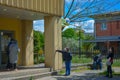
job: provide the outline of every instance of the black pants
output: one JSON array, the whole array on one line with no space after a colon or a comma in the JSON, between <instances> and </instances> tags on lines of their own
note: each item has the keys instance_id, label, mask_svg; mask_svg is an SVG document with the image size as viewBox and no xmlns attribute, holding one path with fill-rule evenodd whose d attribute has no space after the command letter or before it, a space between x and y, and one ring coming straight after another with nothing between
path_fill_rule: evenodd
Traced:
<instances>
[{"instance_id":1,"label":"black pants","mask_svg":"<svg viewBox=\"0 0 120 80\"><path fill-rule=\"evenodd\" d=\"M13 69L16 69L16 63L13 64Z\"/></svg>"},{"instance_id":2,"label":"black pants","mask_svg":"<svg viewBox=\"0 0 120 80\"><path fill-rule=\"evenodd\" d=\"M110 76L111 78L112 74L112 65L108 65L110 66L107 66L107 76Z\"/></svg>"},{"instance_id":3,"label":"black pants","mask_svg":"<svg viewBox=\"0 0 120 80\"><path fill-rule=\"evenodd\" d=\"M9 69L11 68L11 62L10 64L9 54L8 56L7 64L6 68Z\"/></svg>"}]
</instances>

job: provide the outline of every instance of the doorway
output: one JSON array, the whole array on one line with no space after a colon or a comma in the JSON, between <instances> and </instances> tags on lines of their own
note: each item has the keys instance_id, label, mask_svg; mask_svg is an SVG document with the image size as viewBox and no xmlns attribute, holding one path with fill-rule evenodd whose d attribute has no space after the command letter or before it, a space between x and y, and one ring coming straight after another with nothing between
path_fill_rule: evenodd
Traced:
<instances>
[{"instance_id":1,"label":"doorway","mask_svg":"<svg viewBox=\"0 0 120 80\"><path fill-rule=\"evenodd\" d=\"M14 32L12 31L4 31L0 30L0 68L5 68L6 65L8 60L7 51L7 46L10 41L11 38L14 38Z\"/></svg>"}]
</instances>

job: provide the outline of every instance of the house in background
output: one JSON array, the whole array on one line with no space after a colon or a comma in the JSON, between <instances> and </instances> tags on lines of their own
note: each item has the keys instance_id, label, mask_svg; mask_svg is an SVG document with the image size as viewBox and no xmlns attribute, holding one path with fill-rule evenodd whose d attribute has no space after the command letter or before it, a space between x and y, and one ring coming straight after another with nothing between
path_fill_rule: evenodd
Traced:
<instances>
[{"instance_id":1,"label":"house in background","mask_svg":"<svg viewBox=\"0 0 120 80\"><path fill-rule=\"evenodd\" d=\"M107 53L107 49L112 46L113 48L114 46L115 52L115 53L119 53L120 51L120 12L110 12L112 13L98 14L91 17L94 18L95 22L94 26L95 24L94 32L95 40L91 41L92 42L96 42L96 48L102 51L102 53Z\"/></svg>"}]
</instances>

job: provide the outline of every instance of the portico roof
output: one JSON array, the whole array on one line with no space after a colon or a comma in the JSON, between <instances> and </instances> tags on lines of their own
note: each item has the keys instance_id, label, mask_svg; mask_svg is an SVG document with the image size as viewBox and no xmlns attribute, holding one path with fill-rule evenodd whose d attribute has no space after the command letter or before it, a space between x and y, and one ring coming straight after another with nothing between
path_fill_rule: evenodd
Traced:
<instances>
[{"instance_id":1,"label":"portico roof","mask_svg":"<svg viewBox=\"0 0 120 80\"><path fill-rule=\"evenodd\" d=\"M11 7L0 5L0 16L14 18L22 19L29 20L38 20L39 18L39 20L44 18L44 16L48 16L48 14L45 14L33 11L22 9Z\"/></svg>"}]
</instances>

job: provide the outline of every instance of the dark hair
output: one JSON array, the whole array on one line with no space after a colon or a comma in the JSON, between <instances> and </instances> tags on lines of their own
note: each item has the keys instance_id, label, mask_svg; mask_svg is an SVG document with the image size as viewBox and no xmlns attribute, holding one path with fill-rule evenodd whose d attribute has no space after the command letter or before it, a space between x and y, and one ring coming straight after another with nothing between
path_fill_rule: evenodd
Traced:
<instances>
[{"instance_id":1,"label":"dark hair","mask_svg":"<svg viewBox=\"0 0 120 80\"><path fill-rule=\"evenodd\" d=\"M10 41L14 41L14 39L12 37Z\"/></svg>"},{"instance_id":2,"label":"dark hair","mask_svg":"<svg viewBox=\"0 0 120 80\"><path fill-rule=\"evenodd\" d=\"M69 51L69 48L66 48L67 51Z\"/></svg>"}]
</instances>

